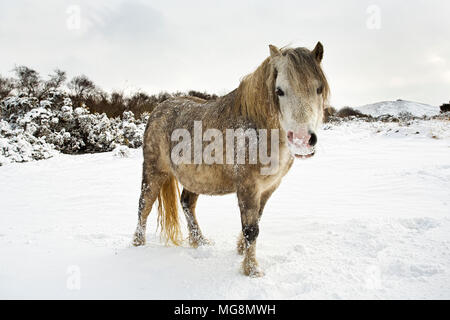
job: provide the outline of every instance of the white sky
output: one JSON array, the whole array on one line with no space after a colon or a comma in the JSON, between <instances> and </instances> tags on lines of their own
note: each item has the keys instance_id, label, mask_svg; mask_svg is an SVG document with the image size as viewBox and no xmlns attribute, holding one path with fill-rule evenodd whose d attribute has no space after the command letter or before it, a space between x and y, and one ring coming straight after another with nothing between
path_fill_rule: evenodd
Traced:
<instances>
[{"instance_id":1,"label":"white sky","mask_svg":"<svg viewBox=\"0 0 450 320\"><path fill-rule=\"evenodd\" d=\"M319 39L325 46L324 68L332 89L332 103L335 107L350 106L400 98L437 105L450 100L450 0L372 1L359 0L337 1L260 1L211 1L146 1L132 0L72 1L58 0L36 1L11 0L0 2L0 75L9 76L14 65L27 65L46 75L56 67L66 71L70 77L84 73L105 90L145 91L151 93L193 89L223 94L237 87L240 79L260 64L269 53L268 44L313 47ZM81 10L77 29L77 9ZM377 21L377 9L381 13Z\"/></svg>"}]
</instances>

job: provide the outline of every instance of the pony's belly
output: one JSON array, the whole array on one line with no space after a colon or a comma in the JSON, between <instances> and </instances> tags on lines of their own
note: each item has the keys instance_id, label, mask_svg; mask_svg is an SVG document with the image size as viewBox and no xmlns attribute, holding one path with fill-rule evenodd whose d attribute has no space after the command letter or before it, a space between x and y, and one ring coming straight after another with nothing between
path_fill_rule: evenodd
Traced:
<instances>
[{"instance_id":1,"label":"pony's belly","mask_svg":"<svg viewBox=\"0 0 450 320\"><path fill-rule=\"evenodd\" d=\"M231 176L226 172L222 166L211 166L181 165L176 168L175 175L177 179L183 186L185 188L191 192L199 194L220 195L232 193L236 192L235 185Z\"/></svg>"}]
</instances>

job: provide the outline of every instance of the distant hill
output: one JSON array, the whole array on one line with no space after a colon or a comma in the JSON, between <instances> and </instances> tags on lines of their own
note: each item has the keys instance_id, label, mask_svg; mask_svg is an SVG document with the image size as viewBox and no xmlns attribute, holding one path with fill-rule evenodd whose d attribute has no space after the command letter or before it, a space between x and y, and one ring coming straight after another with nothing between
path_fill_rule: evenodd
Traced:
<instances>
[{"instance_id":1,"label":"distant hill","mask_svg":"<svg viewBox=\"0 0 450 320\"><path fill-rule=\"evenodd\" d=\"M420 117L425 115L430 116L436 115L440 113L439 107L416 102L407 101L403 100L399 100L395 101L385 101L366 105L353 108L359 111L364 114L370 115L375 117L383 115L387 115L398 116L400 113L407 112L411 113L414 116Z\"/></svg>"}]
</instances>

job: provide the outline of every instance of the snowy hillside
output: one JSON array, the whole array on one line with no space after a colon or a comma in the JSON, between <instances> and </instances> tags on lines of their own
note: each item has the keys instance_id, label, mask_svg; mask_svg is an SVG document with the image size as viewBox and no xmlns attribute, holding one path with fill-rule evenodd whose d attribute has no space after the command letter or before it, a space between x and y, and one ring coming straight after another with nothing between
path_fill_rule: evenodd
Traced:
<instances>
[{"instance_id":1,"label":"snowy hillside","mask_svg":"<svg viewBox=\"0 0 450 320\"><path fill-rule=\"evenodd\" d=\"M428 116L432 116L436 115L440 113L439 107L429 105L421 103L402 100L398 100L396 101L385 101L353 108L365 114L370 115L376 117L383 115L388 115L397 116L402 113L409 113L417 117Z\"/></svg>"},{"instance_id":2,"label":"snowy hillside","mask_svg":"<svg viewBox=\"0 0 450 320\"><path fill-rule=\"evenodd\" d=\"M139 149L131 150L129 157L119 157L117 153L74 155L59 154L49 160L8 164L0 168L0 298L159 298L290 299L321 298L331 299L360 298L437 298L450 299L450 141L448 121L416 121L410 126L377 123L347 122L339 126L329 125L319 136L320 147L316 158L304 161L298 161L268 203L262 219L257 247L257 257L266 274L263 278L254 279L243 276L239 271L241 260L235 249L240 223L237 201L234 195L219 197L200 196L197 213L204 234L215 242L214 246L192 249L186 244L181 247L165 247L155 232L156 215L153 210L149 220L147 246L136 248L130 245L137 217L142 157Z\"/></svg>"}]
</instances>

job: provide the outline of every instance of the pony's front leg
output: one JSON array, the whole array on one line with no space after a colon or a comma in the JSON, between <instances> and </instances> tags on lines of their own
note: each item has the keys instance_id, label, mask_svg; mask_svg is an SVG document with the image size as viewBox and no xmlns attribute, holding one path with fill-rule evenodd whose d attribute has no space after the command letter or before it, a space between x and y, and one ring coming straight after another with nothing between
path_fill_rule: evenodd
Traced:
<instances>
[{"instance_id":1,"label":"pony's front leg","mask_svg":"<svg viewBox=\"0 0 450 320\"><path fill-rule=\"evenodd\" d=\"M259 219L261 219L265 205L270 197L273 193L277 188L278 188L279 184L278 182L276 185L267 190L262 193L260 197L259 208ZM243 255L245 251L245 240L242 232L241 231L238 238L237 247L237 251L239 255Z\"/></svg>"},{"instance_id":2,"label":"pony's front leg","mask_svg":"<svg viewBox=\"0 0 450 320\"><path fill-rule=\"evenodd\" d=\"M241 190L237 193L241 215L242 232L243 236L244 250L244 259L242 265L243 273L248 276L255 277L263 276L265 274L259 269L256 257L256 240L259 233L259 218L260 196L254 191L249 189L245 190Z\"/></svg>"}]
</instances>

